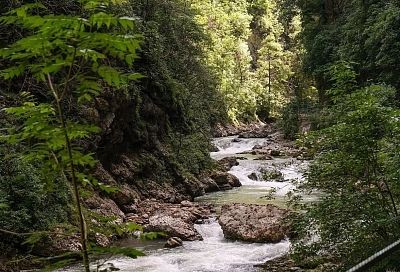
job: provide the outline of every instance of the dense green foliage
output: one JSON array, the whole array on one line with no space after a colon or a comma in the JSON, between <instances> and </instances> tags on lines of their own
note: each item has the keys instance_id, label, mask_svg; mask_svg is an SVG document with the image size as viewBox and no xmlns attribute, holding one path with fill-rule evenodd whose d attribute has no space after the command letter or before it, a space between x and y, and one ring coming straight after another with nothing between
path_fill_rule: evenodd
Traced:
<instances>
[{"instance_id":1,"label":"dense green foliage","mask_svg":"<svg viewBox=\"0 0 400 272\"><path fill-rule=\"evenodd\" d=\"M293 73L293 68L297 62L295 50L298 49L297 36L300 30L299 21L294 7L286 6L283 10L281 1L254 1L239 0L235 1L220 1L216 2L192 1L192 5L199 14L196 18L198 22L210 36L212 42L206 49L207 57L206 61L217 75L218 90L223 96L226 102L226 110L231 122L250 121L257 119L266 120L271 117L279 117L281 108L286 104L286 100L292 92L289 80ZM294 15L285 17L285 11L293 11Z\"/></svg>"},{"instance_id":2,"label":"dense green foliage","mask_svg":"<svg viewBox=\"0 0 400 272\"><path fill-rule=\"evenodd\" d=\"M137 25L144 38L141 54L136 66L145 77L130 90L130 96L135 100L136 112L131 125L135 127L135 132L140 135L134 145L145 145L147 150L158 149L160 140L169 146L169 160L174 160L188 172L195 175L210 166L211 161L208 154L210 128L217 123L227 121L223 98L216 90L217 81L214 74L206 64L204 60L205 56L204 47L209 41L207 36L195 21L196 14L185 1L158 1L130 0L128 6L124 5L117 9L119 13L127 15L133 14L140 16ZM156 136L154 130L158 130Z\"/></svg>"},{"instance_id":3,"label":"dense green foliage","mask_svg":"<svg viewBox=\"0 0 400 272\"><path fill-rule=\"evenodd\" d=\"M107 7L103 1L78 1L80 16L51 14L45 5L40 3L26 4L10 11L0 18L2 24L21 28L29 34L10 45L0 50L0 55L8 67L1 70L0 75L4 80L12 80L24 75L35 81L42 88L39 96L22 89L25 95L18 105L3 110L21 124L17 127L13 125L0 139L6 143L20 148L24 152L16 155L29 163L40 161L43 183L54 187L57 177L64 178L65 188L70 187L75 200L85 271L89 271L87 231L86 223L82 209L80 193L81 188L90 185L97 186L108 193L116 190L101 183L92 177L88 171L97 164L93 156L78 145L79 141L87 139L94 133L99 132L99 128L68 116L64 107L69 103L80 105L92 102L94 98L99 96L105 85L118 89L128 85L129 81L142 77L131 70L122 71L110 65L110 60L124 62L130 69L136 56L136 52L139 47L140 38L132 32L134 28L133 18L125 17L117 17L103 11ZM47 101L39 102L42 95L47 97ZM21 177L19 182L24 182L25 177Z\"/></svg>"},{"instance_id":4,"label":"dense green foliage","mask_svg":"<svg viewBox=\"0 0 400 272\"><path fill-rule=\"evenodd\" d=\"M9 2L7 7L1 7L4 12L16 8L17 10L2 17L3 46L11 46L1 50L2 58L0 65L3 69L1 85L2 103L8 106L7 113L2 112L2 123L10 128L1 138L11 144L16 144L15 157L24 157L26 167L40 169L32 180L26 181L30 176L22 175L20 183L38 182L41 190L31 192L33 197L44 202L52 200L52 192L47 185L55 185L56 179L65 177L69 180L74 176L69 166L75 166L76 176L84 187L90 183L101 191L112 192L114 188L98 182L88 170L95 164L97 158L106 163L123 152L144 153L141 164L156 166L152 170L160 183L186 175L196 175L212 165L209 156L209 133L211 125L224 120L224 104L216 90L215 76L202 61L204 52L200 46L208 40L194 19L194 12L179 1L155 2L149 6L148 1L125 1L124 6L111 5L94 9L83 9L78 2L63 2L56 6L42 0L43 5L29 5L19 8L21 3ZM92 136L92 132L98 132L103 120L92 120L92 108L98 105L100 95L110 104L121 103L115 108L107 108L102 111L113 111L118 117L112 129L117 132L121 131L128 135L115 143L115 134L102 133L104 147L100 150L88 142L98 138ZM55 216L52 221L41 225L26 225L26 231L46 230L58 223L73 219L70 223L76 224L75 217L68 218ZM143 41L139 60L136 65L144 77L140 82L133 83L128 81L140 77L131 69L132 62L136 59L139 40ZM6 196L12 191L8 190L4 194L1 204L5 212L1 215L6 217L9 213ZM21 229L7 223L11 218L2 217L6 230L17 232ZM72 144L72 159L68 153L68 144L65 140L65 131ZM22 201L20 207L22 212L29 209ZM64 210L53 212L66 212L68 205L63 205ZM32 216L37 211L32 207ZM60 116L65 118L65 126ZM60 194L68 192L68 187ZM98 151L95 155L89 151ZM114 16L106 12L118 14ZM15 37L23 37L20 41ZM143 35L136 35L140 31Z\"/></svg>"},{"instance_id":5,"label":"dense green foliage","mask_svg":"<svg viewBox=\"0 0 400 272\"><path fill-rule=\"evenodd\" d=\"M398 28L400 9L397 1L300 1L299 6L302 12L303 30L302 36L306 52L303 68L305 72L314 79L319 92L320 104L322 108L317 114L313 124L317 131L310 134L304 139L306 144L317 157L311 165L307 181L304 185L304 191L316 190L321 193L320 201L302 207L307 211L298 218L300 238L293 250L295 258L301 263L316 264L323 262L331 262L337 264L344 269L356 264L399 238L399 224L398 207L400 203L399 172L394 165L398 165L398 104L397 100L399 88L398 73L399 28ZM398 256L394 255L383 262L375 269L380 272L389 267L398 268Z\"/></svg>"},{"instance_id":6,"label":"dense green foliage","mask_svg":"<svg viewBox=\"0 0 400 272\"><path fill-rule=\"evenodd\" d=\"M398 152L396 145L398 141L398 112L393 107L394 89L386 86L373 85L365 88L349 90L351 84L355 89L352 70L338 69L342 71L334 84L338 88L332 89L328 92L334 103L329 108L330 113L327 117L327 127L307 136L306 141L307 145L315 150L318 154L311 166L307 182L303 184L303 190L317 190L321 195L320 200L304 207L307 211L300 220L303 238L295 247L295 251L299 260L307 256L311 259L316 258L342 264L346 267L365 258L394 241L398 238L398 205L400 201L400 192L398 171L393 169L393 165L397 164ZM341 83L344 78L348 78L345 85ZM343 90L340 86L348 87ZM310 239L315 242L309 243Z\"/></svg>"},{"instance_id":7,"label":"dense green foliage","mask_svg":"<svg viewBox=\"0 0 400 272\"><path fill-rule=\"evenodd\" d=\"M43 184L41 173L33 166L14 159L2 152L1 151L0 170L0 177L1 181L0 186L0 228L6 230L22 233L33 231L41 231L49 229L58 224L67 222L70 217L68 210L69 199L68 190L61 181L56 181L50 189ZM11 250L15 247L19 247L20 243L24 242L24 237L18 240L16 236L0 233L0 250L5 253Z\"/></svg>"},{"instance_id":8,"label":"dense green foliage","mask_svg":"<svg viewBox=\"0 0 400 272\"><path fill-rule=\"evenodd\" d=\"M400 87L399 77L397 76L399 72L399 41L400 37L399 22L399 2L395 0L363 1L356 0L348 1L333 0L329 1L314 0L310 1L298 0L303 16L303 39L307 54L304 65L307 72L314 75L318 84L318 88L322 91L330 88L329 78L325 77L325 70L337 61L342 60L355 63L355 70L358 75L357 80L360 84L365 84L370 81L375 82L384 82L396 88Z\"/></svg>"},{"instance_id":9,"label":"dense green foliage","mask_svg":"<svg viewBox=\"0 0 400 272\"><path fill-rule=\"evenodd\" d=\"M0 7L0 126L0 231L0 251L9 244L25 253L21 235L5 236L3 231L18 232L46 231L64 222L84 228L84 214L108 227L108 234L123 233L125 226L114 226L106 219L88 210L80 211L80 201L94 195L114 199L119 187L135 190L147 182L161 186L168 182L197 196L201 190L186 189L196 183L190 183L214 165L209 155L210 132L215 124L278 120L286 138L295 140L302 131L304 123L310 124L314 130L300 140L315 157L301 190L316 191L320 197L318 201L301 205L301 215L295 220L298 237L294 244L293 257L302 265L310 267L329 262L346 269L399 238L400 174L398 168L400 161L399 91L400 87L400 3L396 0L232 0L209 1L195 0L72 0L55 1L6 0ZM375 268L396 267L396 255ZM113 186L98 181L93 175L102 172ZM101 224L88 224L96 232L101 232ZM142 229L137 225L127 226L130 232ZM136 256L139 252L129 251L128 255ZM162 201L180 201L174 197ZM78 204L75 209L71 208L74 201Z\"/></svg>"}]
</instances>

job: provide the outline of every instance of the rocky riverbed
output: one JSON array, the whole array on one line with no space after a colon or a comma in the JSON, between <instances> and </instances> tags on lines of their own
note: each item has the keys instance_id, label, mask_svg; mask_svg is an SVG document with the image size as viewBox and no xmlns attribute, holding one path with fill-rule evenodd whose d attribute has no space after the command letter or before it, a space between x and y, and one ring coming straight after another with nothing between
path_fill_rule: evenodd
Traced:
<instances>
[{"instance_id":1,"label":"rocky riverbed","mask_svg":"<svg viewBox=\"0 0 400 272\"><path fill-rule=\"evenodd\" d=\"M292 143L284 140L281 134L269 126L257 127L252 130L243 130L239 135L217 138L213 141L214 151L210 155L218 162L216 170L203 177L201 182L206 195L196 198L196 202L185 200L175 204L166 202L159 198L149 198L129 205L119 217L124 222L134 222L143 225L146 231L164 232L167 236L168 241L153 243L150 248L135 241L123 243L124 246L135 246L143 249L147 255L136 260L119 257L109 260L122 271L169 271L190 272L194 271L207 272L218 271L223 272L234 271L239 272L260 270L256 265L278 258L286 254L290 247L289 237L290 229L286 222L289 211L285 208L286 194L296 188L294 183L302 179L302 172L307 166L307 152L296 148Z\"/></svg>"}]
</instances>

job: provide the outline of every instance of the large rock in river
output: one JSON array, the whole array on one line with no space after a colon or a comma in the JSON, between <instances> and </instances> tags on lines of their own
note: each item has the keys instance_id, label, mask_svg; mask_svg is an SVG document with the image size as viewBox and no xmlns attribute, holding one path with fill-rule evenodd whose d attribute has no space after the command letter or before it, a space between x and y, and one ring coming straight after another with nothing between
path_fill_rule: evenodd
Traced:
<instances>
[{"instance_id":1,"label":"large rock in river","mask_svg":"<svg viewBox=\"0 0 400 272\"><path fill-rule=\"evenodd\" d=\"M202 240L202 236L197 232L193 225L186 222L180 218L175 218L169 215L165 215L157 214L149 218L149 223L146 227L145 230L149 232L162 232L171 237L177 237L183 240L189 241Z\"/></svg>"},{"instance_id":2,"label":"large rock in river","mask_svg":"<svg viewBox=\"0 0 400 272\"><path fill-rule=\"evenodd\" d=\"M289 228L285 221L288 214L288 210L277 207L273 205L262 205L240 204L230 204L222 206L221 215L219 218L219 222L222 228L224 235L227 239L239 240L253 242L277 243L284 239L289 233Z\"/></svg>"},{"instance_id":3,"label":"large rock in river","mask_svg":"<svg viewBox=\"0 0 400 272\"><path fill-rule=\"evenodd\" d=\"M231 189L234 187L241 187L242 185L238 178L235 176L229 173L220 171L214 171L210 176L211 179L218 185L221 190Z\"/></svg>"},{"instance_id":4,"label":"large rock in river","mask_svg":"<svg viewBox=\"0 0 400 272\"><path fill-rule=\"evenodd\" d=\"M218 161L219 168L223 171L228 171L234 166L240 165L236 157L227 157Z\"/></svg>"}]
</instances>

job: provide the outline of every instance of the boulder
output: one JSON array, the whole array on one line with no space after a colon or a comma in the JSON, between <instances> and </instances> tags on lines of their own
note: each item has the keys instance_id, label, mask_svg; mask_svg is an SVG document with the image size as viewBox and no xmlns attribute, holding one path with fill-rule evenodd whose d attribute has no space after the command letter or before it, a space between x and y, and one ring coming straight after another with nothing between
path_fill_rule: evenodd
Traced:
<instances>
[{"instance_id":1,"label":"boulder","mask_svg":"<svg viewBox=\"0 0 400 272\"><path fill-rule=\"evenodd\" d=\"M64 230L60 229L56 229L54 232L43 236L39 242L34 245L32 249L33 254L41 257L56 256L72 252L80 252L82 247L79 234L72 234L66 235Z\"/></svg>"},{"instance_id":2,"label":"boulder","mask_svg":"<svg viewBox=\"0 0 400 272\"><path fill-rule=\"evenodd\" d=\"M254 173L252 173L249 175L248 176L249 179L256 181L258 180L258 178L257 174L253 172Z\"/></svg>"},{"instance_id":3,"label":"boulder","mask_svg":"<svg viewBox=\"0 0 400 272\"><path fill-rule=\"evenodd\" d=\"M132 214L136 213L138 209L137 206L138 205L132 204L130 205L124 205L120 207L122 211L126 214Z\"/></svg>"},{"instance_id":4,"label":"boulder","mask_svg":"<svg viewBox=\"0 0 400 272\"><path fill-rule=\"evenodd\" d=\"M222 159L217 162L219 167L222 171L228 171L234 166L240 165L236 157L227 157Z\"/></svg>"},{"instance_id":5,"label":"boulder","mask_svg":"<svg viewBox=\"0 0 400 272\"><path fill-rule=\"evenodd\" d=\"M252 149L253 150L258 150L263 148L263 146L261 145L257 145L259 144L255 145Z\"/></svg>"},{"instance_id":6,"label":"boulder","mask_svg":"<svg viewBox=\"0 0 400 272\"><path fill-rule=\"evenodd\" d=\"M170 237L177 237L183 240L188 241L202 240L201 236L194 227L194 225L186 222L180 218L175 218L171 216L167 215L157 214L149 218L149 224L145 227L145 231L150 232L162 232L166 234Z\"/></svg>"},{"instance_id":7,"label":"boulder","mask_svg":"<svg viewBox=\"0 0 400 272\"><path fill-rule=\"evenodd\" d=\"M284 239L289 233L289 228L285 220L288 214L288 210L271 205L234 204L223 205L221 209L221 215L219 218L219 222L222 228L225 238L234 240L238 240L250 242L271 243L277 243Z\"/></svg>"},{"instance_id":8,"label":"boulder","mask_svg":"<svg viewBox=\"0 0 400 272\"><path fill-rule=\"evenodd\" d=\"M110 194L110 198L120 207L129 206L138 202L140 202L139 201L141 197L139 193L126 184L122 184L117 192Z\"/></svg>"},{"instance_id":9,"label":"boulder","mask_svg":"<svg viewBox=\"0 0 400 272\"><path fill-rule=\"evenodd\" d=\"M183 245L183 241L178 237L172 237L170 238L169 238L164 246L166 248L174 248L179 247Z\"/></svg>"},{"instance_id":10,"label":"boulder","mask_svg":"<svg viewBox=\"0 0 400 272\"><path fill-rule=\"evenodd\" d=\"M219 186L217 184L214 180L207 176L204 176L200 178L199 179L203 186L205 193L207 193L216 192L220 190Z\"/></svg>"},{"instance_id":11,"label":"boulder","mask_svg":"<svg viewBox=\"0 0 400 272\"><path fill-rule=\"evenodd\" d=\"M217 185L221 188L230 186L231 187L238 187L242 186L242 185L237 177L231 174L225 172L219 171L215 171L217 172L212 173L210 177L213 181L214 180Z\"/></svg>"},{"instance_id":12,"label":"boulder","mask_svg":"<svg viewBox=\"0 0 400 272\"><path fill-rule=\"evenodd\" d=\"M219 149L215 144L211 144L210 147L210 151L213 152L218 152L219 150Z\"/></svg>"}]
</instances>

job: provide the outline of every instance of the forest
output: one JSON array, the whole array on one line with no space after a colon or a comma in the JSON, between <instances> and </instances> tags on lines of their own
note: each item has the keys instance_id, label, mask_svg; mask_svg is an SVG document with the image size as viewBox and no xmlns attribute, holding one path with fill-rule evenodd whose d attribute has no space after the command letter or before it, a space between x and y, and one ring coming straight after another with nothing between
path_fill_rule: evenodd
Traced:
<instances>
[{"instance_id":1,"label":"forest","mask_svg":"<svg viewBox=\"0 0 400 272\"><path fill-rule=\"evenodd\" d=\"M400 271L400 1L395 0L9 0L1 0L0 11L0 271L156 271L177 272Z\"/></svg>"}]
</instances>

